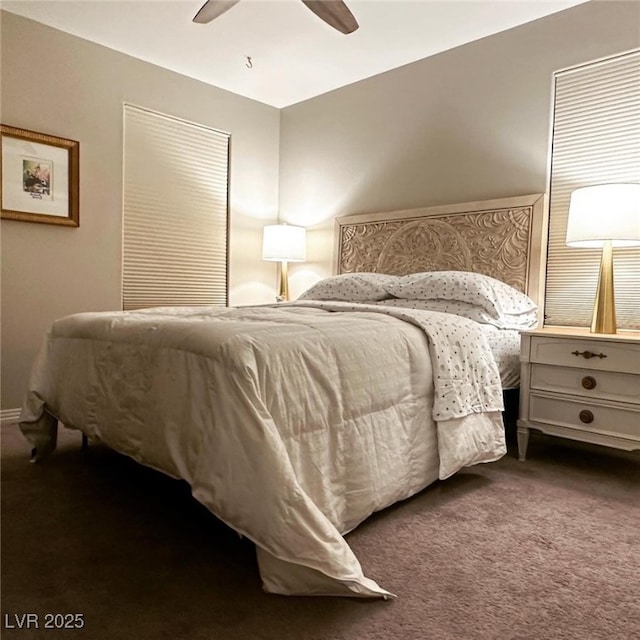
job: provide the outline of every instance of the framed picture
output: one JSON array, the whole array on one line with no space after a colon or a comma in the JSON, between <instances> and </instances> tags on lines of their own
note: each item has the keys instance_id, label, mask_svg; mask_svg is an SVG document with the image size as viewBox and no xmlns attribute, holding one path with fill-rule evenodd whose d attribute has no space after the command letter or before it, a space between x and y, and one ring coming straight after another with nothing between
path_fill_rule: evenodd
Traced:
<instances>
[{"instance_id":1,"label":"framed picture","mask_svg":"<svg viewBox=\"0 0 640 640\"><path fill-rule=\"evenodd\" d=\"M79 142L0 124L1 144L0 181L1 217L7 219L79 227Z\"/></svg>"}]
</instances>

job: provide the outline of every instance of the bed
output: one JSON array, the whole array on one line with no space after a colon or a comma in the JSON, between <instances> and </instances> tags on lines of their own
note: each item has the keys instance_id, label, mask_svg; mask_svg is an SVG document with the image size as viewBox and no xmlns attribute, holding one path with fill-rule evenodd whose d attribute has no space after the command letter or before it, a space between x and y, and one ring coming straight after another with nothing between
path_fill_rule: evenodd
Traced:
<instances>
[{"instance_id":1,"label":"bed","mask_svg":"<svg viewBox=\"0 0 640 640\"><path fill-rule=\"evenodd\" d=\"M34 459L41 460L55 450L58 421L142 463L188 483L195 498L228 525L254 542L264 590L270 593L388 598L395 596L366 575L344 536L370 515L469 465L498 460L506 451L502 418L504 389L517 384L517 373L502 371L495 355L503 350L512 360L515 352L497 337L510 332L512 342L521 322L536 323L544 217L543 196L535 195L391 213L347 216L336 220L336 275L319 281L294 302L242 308L163 308L126 312L82 313L60 319L51 326L34 367L19 424L33 448ZM473 315L479 313L498 322L486 324Z\"/></svg>"}]
</instances>

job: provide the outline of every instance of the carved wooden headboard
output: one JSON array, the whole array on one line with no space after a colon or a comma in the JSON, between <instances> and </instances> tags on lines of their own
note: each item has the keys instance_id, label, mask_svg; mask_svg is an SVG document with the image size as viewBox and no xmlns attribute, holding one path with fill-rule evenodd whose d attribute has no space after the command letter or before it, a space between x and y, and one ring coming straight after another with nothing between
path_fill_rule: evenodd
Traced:
<instances>
[{"instance_id":1,"label":"carved wooden headboard","mask_svg":"<svg viewBox=\"0 0 640 640\"><path fill-rule=\"evenodd\" d=\"M375 272L399 275L418 272L442 270L462 270L482 273L501 280L526 293L542 307L543 267L544 263L543 254L546 243L546 207L543 193L507 198L384 213L362 214L336 218L336 273L361 272Z\"/></svg>"}]
</instances>

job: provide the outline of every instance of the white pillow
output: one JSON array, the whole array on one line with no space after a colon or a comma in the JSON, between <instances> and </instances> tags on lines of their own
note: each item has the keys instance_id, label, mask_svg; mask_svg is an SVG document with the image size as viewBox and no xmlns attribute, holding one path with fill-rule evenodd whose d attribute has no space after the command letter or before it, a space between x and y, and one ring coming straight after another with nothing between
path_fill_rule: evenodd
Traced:
<instances>
[{"instance_id":1,"label":"white pillow","mask_svg":"<svg viewBox=\"0 0 640 640\"><path fill-rule=\"evenodd\" d=\"M453 314L470 319L479 323L492 325L500 329L508 329L521 330L535 327L537 323L537 314L535 310L520 314L502 314L498 319L490 314L482 307L455 300L419 300L394 298L374 303L380 305L441 312Z\"/></svg>"},{"instance_id":2,"label":"white pillow","mask_svg":"<svg viewBox=\"0 0 640 640\"><path fill-rule=\"evenodd\" d=\"M437 299L458 301L481 307L494 318L499 319L505 314L525 314L538 309L531 298L505 283L483 274L461 271L436 271L432 272L418 273L400 277L388 287L388 291L397 298L408 299L432 300Z\"/></svg>"},{"instance_id":3,"label":"white pillow","mask_svg":"<svg viewBox=\"0 0 640 640\"><path fill-rule=\"evenodd\" d=\"M398 276L366 272L359 272L355 273L349 273L332 276L319 281L304 292L298 299L326 300L360 302L383 300L392 297L387 288L398 281Z\"/></svg>"}]
</instances>

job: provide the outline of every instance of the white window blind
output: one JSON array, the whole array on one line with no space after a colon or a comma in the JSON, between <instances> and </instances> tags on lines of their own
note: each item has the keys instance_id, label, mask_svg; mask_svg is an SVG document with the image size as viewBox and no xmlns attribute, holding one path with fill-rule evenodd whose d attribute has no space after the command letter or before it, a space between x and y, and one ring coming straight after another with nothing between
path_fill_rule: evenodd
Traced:
<instances>
[{"instance_id":1,"label":"white window blind","mask_svg":"<svg viewBox=\"0 0 640 640\"><path fill-rule=\"evenodd\" d=\"M148 110L126 104L124 108L123 291L123 310L157 306L208 305L226 306L228 299L228 189L229 135L212 129Z\"/></svg>"},{"instance_id":2,"label":"white window blind","mask_svg":"<svg viewBox=\"0 0 640 640\"><path fill-rule=\"evenodd\" d=\"M545 302L545 325L590 327L598 279L601 250L573 248L566 245L566 231L570 193L579 187L618 182L640 182L640 49L555 73L551 165L549 237ZM615 248L614 253L615 297L618 329L640 329L640 248Z\"/></svg>"}]
</instances>

